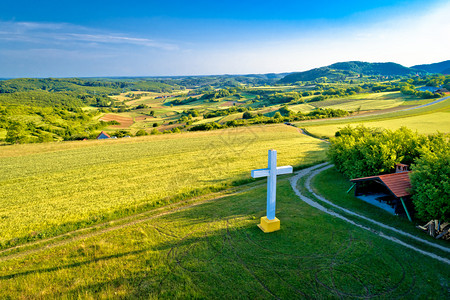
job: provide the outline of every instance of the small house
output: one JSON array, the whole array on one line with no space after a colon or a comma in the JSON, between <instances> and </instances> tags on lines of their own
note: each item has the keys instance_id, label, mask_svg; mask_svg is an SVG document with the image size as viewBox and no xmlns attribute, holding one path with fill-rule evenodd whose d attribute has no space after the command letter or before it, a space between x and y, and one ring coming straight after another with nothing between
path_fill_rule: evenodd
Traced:
<instances>
[{"instance_id":1,"label":"small house","mask_svg":"<svg viewBox=\"0 0 450 300\"><path fill-rule=\"evenodd\" d=\"M96 140L97 139L107 139L111 138L108 134L103 131L97 136Z\"/></svg>"},{"instance_id":2,"label":"small house","mask_svg":"<svg viewBox=\"0 0 450 300\"><path fill-rule=\"evenodd\" d=\"M405 215L411 220L409 211L412 211L411 195L410 194L411 184L409 175L412 172L408 170L408 165L402 164L397 164L395 169L396 173L378 175L352 179L350 180L354 185L351 187L355 187L355 196L360 199L371 204L381 208L395 215Z\"/></svg>"},{"instance_id":3,"label":"small house","mask_svg":"<svg viewBox=\"0 0 450 300\"><path fill-rule=\"evenodd\" d=\"M441 88L435 91L435 93L445 94L450 92L445 88Z\"/></svg>"}]
</instances>

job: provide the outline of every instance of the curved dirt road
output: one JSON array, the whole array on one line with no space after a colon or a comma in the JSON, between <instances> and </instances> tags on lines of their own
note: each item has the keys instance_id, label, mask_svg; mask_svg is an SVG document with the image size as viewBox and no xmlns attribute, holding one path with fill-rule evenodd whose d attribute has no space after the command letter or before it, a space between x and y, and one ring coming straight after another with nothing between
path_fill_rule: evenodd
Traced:
<instances>
[{"instance_id":1,"label":"curved dirt road","mask_svg":"<svg viewBox=\"0 0 450 300\"><path fill-rule=\"evenodd\" d=\"M319 173L333 166L327 163L323 163L300 171L290 178L290 183L296 195L304 202L330 215L341 219L357 227L370 231L379 236L413 250L427 256L431 257L447 264L450 264L450 260L432 253L423 250L400 240L395 237L387 235L382 232L360 224L332 210L326 208L314 200L302 194L297 187L297 183L300 178L306 176L305 187L318 199L348 214L370 222L378 226L417 241L428 246L431 246L440 250L450 253L450 248L444 247L440 245L432 243L428 241L415 236L366 217L358 214L334 204L314 192L311 187L311 179Z\"/></svg>"}]
</instances>

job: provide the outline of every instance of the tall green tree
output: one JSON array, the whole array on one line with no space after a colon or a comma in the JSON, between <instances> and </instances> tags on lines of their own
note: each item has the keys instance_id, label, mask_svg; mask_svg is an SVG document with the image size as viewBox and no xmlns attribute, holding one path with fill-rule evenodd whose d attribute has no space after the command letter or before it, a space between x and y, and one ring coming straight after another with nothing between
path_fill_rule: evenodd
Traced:
<instances>
[{"instance_id":1,"label":"tall green tree","mask_svg":"<svg viewBox=\"0 0 450 300\"><path fill-rule=\"evenodd\" d=\"M27 137L25 129L25 126L21 123L17 122L13 122L8 128L7 130L7 134L5 140L8 143L13 144L20 143L24 143L27 141Z\"/></svg>"},{"instance_id":2,"label":"tall green tree","mask_svg":"<svg viewBox=\"0 0 450 300\"><path fill-rule=\"evenodd\" d=\"M450 144L448 138L442 135L433 138L428 147L421 148L422 156L416 159L415 163L412 167L413 171L410 175L412 187L412 197L417 213L417 217L425 221L433 220L435 219L448 222L450 221Z\"/></svg>"}]
</instances>

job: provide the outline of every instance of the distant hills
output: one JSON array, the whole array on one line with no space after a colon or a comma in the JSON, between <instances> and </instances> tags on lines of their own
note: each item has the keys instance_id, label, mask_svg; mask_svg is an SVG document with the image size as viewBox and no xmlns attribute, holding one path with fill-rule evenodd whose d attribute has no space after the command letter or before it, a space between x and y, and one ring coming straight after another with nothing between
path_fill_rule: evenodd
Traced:
<instances>
[{"instance_id":1,"label":"distant hills","mask_svg":"<svg viewBox=\"0 0 450 300\"><path fill-rule=\"evenodd\" d=\"M331 80L335 80L344 79L349 76L368 75L397 76L396 75L402 76L419 73L435 73L450 74L450 61L445 61L440 63L425 65L420 65L409 68L393 62L379 63L373 63L357 61L350 61L348 62L341 62L332 64L328 66L317 68L302 72L296 72L287 75L278 82L283 83L293 83L299 81L312 81L322 77L326 77Z\"/></svg>"},{"instance_id":2,"label":"distant hills","mask_svg":"<svg viewBox=\"0 0 450 300\"><path fill-rule=\"evenodd\" d=\"M425 71L431 73L433 73L450 74L450 60L446 60L448 61L438 62L440 63L427 64L417 65L410 67L412 68Z\"/></svg>"}]
</instances>

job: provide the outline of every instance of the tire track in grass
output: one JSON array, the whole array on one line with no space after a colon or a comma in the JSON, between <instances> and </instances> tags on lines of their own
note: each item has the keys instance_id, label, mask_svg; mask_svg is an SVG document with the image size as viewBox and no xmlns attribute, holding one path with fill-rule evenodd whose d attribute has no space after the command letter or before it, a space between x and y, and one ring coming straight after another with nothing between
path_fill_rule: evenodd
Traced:
<instances>
[{"instance_id":1,"label":"tire track in grass","mask_svg":"<svg viewBox=\"0 0 450 300\"><path fill-rule=\"evenodd\" d=\"M316 208L330 215L343 220L357 227L373 232L379 236L394 242L417 252L435 259L450 265L450 260L432 253L427 252L400 240L392 236L387 235L382 232L358 223L336 212L326 208L310 198L302 194L297 187L297 183L300 178L306 176L305 187L318 199L346 213L368 221L386 229L390 230L419 242L436 248L446 252L450 252L450 249L430 242L405 232L353 212L347 209L341 207L327 200L314 192L311 187L311 179L319 173L334 166L327 163L323 163L300 171L290 178L290 183L296 195L303 201L311 206Z\"/></svg>"},{"instance_id":2,"label":"tire track in grass","mask_svg":"<svg viewBox=\"0 0 450 300\"><path fill-rule=\"evenodd\" d=\"M222 198L232 196L255 189L264 185L266 183L258 183L255 185L245 185L214 193L198 197L174 204L168 207L167 206L118 219L113 220L100 224L94 225L90 227L82 228L53 237L24 244L1 250L0 253L0 262L17 258L36 253L40 251L65 245L69 243L113 231L121 229L138 224L166 215L171 214ZM21 249L36 246L38 248L26 249ZM7 254L9 251L14 253Z\"/></svg>"}]
</instances>

